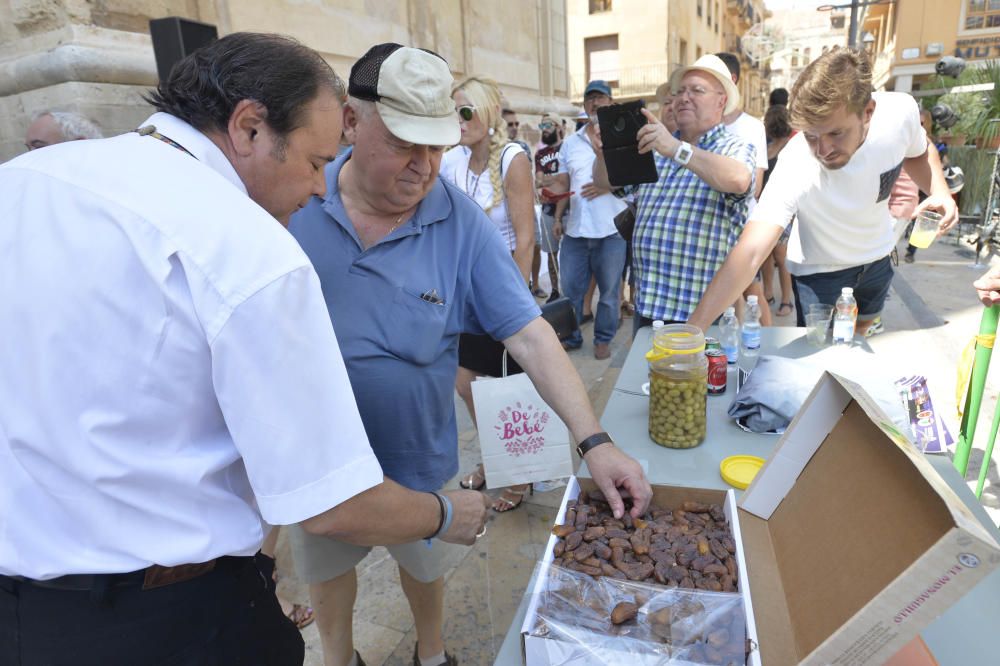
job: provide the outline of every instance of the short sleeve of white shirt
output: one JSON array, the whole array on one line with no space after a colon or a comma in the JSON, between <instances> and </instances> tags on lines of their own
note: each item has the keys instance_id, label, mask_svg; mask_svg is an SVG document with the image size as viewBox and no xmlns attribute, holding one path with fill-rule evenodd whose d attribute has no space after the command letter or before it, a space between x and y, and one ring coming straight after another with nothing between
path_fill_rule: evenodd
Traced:
<instances>
[{"instance_id":1,"label":"short sleeve of white shirt","mask_svg":"<svg viewBox=\"0 0 1000 666\"><path fill-rule=\"evenodd\" d=\"M558 167L556 173L559 174L568 174L567 164L566 141L564 140L561 144L558 153Z\"/></svg>"},{"instance_id":2,"label":"short sleeve of white shirt","mask_svg":"<svg viewBox=\"0 0 1000 666\"><path fill-rule=\"evenodd\" d=\"M928 144L926 133L920 124L919 107L915 99L906 94L902 94L898 99L894 99L901 107L899 115L909 139L905 157L910 158L922 156L926 151Z\"/></svg>"},{"instance_id":3,"label":"short sleeve of white shirt","mask_svg":"<svg viewBox=\"0 0 1000 666\"><path fill-rule=\"evenodd\" d=\"M211 345L214 382L219 403L235 444L242 457L262 515L270 524L291 524L319 514L369 488L382 472L372 454L350 385L345 381L347 374L322 297L316 272L304 267L273 281L237 306ZM337 466L330 466L331 454L339 460ZM315 402L322 395L325 404Z\"/></svg>"},{"instance_id":4,"label":"short sleeve of white shirt","mask_svg":"<svg viewBox=\"0 0 1000 666\"><path fill-rule=\"evenodd\" d=\"M758 119L744 112L732 123L727 126L727 130L754 146L755 168L767 170L768 166L766 133L763 123Z\"/></svg>"},{"instance_id":5,"label":"short sleeve of white shirt","mask_svg":"<svg viewBox=\"0 0 1000 666\"><path fill-rule=\"evenodd\" d=\"M525 154L523 148L517 143L511 142L504 146L501 153L501 172L505 178L508 173L510 165L519 154ZM529 160L530 162L530 156L527 156Z\"/></svg>"},{"instance_id":6,"label":"short sleeve of white shirt","mask_svg":"<svg viewBox=\"0 0 1000 666\"><path fill-rule=\"evenodd\" d=\"M445 152L441 160L439 171L440 176L451 182L456 182L456 178L455 174L459 164L468 164L468 159L466 156L468 149L460 145L452 148Z\"/></svg>"}]
</instances>

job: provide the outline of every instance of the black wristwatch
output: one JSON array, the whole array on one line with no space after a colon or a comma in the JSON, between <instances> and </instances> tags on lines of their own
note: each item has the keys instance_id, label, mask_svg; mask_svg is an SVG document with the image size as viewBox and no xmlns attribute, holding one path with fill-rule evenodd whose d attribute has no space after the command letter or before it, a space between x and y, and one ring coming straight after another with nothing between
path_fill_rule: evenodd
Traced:
<instances>
[{"instance_id":1,"label":"black wristwatch","mask_svg":"<svg viewBox=\"0 0 1000 666\"><path fill-rule=\"evenodd\" d=\"M576 450L581 459L583 459L586 453L592 449L602 444L609 443L613 444L613 440L607 432L599 432L585 439L577 445Z\"/></svg>"}]
</instances>

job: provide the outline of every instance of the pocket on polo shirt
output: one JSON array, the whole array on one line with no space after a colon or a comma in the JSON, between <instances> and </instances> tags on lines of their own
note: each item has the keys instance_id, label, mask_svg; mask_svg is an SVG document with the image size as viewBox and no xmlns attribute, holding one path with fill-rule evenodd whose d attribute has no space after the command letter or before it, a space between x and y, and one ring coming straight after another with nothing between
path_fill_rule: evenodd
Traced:
<instances>
[{"instance_id":1,"label":"pocket on polo shirt","mask_svg":"<svg viewBox=\"0 0 1000 666\"><path fill-rule=\"evenodd\" d=\"M389 349L402 358L420 365L428 365L438 357L443 346L442 340L445 334L448 312L450 305L442 295L442 303L432 303L421 296L429 290L420 291L400 286L394 298L394 316L392 324L394 331L387 336Z\"/></svg>"}]
</instances>

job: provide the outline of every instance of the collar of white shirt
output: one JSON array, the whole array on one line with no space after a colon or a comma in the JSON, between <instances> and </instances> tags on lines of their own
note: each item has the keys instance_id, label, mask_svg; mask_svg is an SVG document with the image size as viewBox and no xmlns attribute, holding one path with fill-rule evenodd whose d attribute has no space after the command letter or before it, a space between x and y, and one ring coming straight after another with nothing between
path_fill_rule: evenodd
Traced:
<instances>
[{"instance_id":1,"label":"collar of white shirt","mask_svg":"<svg viewBox=\"0 0 1000 666\"><path fill-rule=\"evenodd\" d=\"M157 112L144 121L140 126L154 125L159 133L182 146L202 163L216 171L246 194L246 188L230 161L216 144L203 133L184 121L170 114L162 112Z\"/></svg>"}]
</instances>

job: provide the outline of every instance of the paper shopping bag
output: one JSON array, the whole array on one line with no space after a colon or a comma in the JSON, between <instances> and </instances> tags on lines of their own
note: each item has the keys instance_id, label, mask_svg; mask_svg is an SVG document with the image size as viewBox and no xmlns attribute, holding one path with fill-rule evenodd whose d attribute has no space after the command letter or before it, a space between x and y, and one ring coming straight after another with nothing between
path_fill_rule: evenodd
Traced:
<instances>
[{"instance_id":1,"label":"paper shopping bag","mask_svg":"<svg viewBox=\"0 0 1000 666\"><path fill-rule=\"evenodd\" d=\"M487 487L491 489L569 476L573 473L568 429L555 413L541 398L525 373L502 378L482 378L471 383Z\"/></svg>"}]
</instances>

